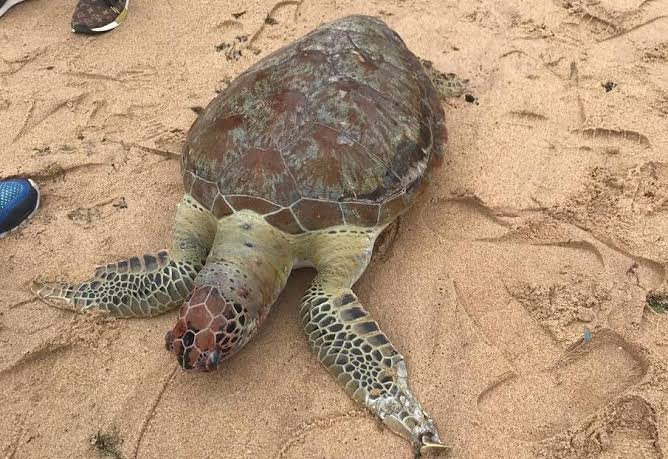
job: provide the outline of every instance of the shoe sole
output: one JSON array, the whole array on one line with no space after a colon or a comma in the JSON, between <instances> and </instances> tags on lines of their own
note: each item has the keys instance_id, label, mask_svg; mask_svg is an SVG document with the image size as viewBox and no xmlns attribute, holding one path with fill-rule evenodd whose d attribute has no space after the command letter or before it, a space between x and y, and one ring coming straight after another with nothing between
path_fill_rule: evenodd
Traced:
<instances>
[{"instance_id":1,"label":"shoe sole","mask_svg":"<svg viewBox=\"0 0 668 459\"><path fill-rule=\"evenodd\" d=\"M32 180L28 179L32 187L36 190L37 194L37 199L36 203L35 208L18 226L10 230L0 234L0 239L1 239L23 228L28 222L35 214L39 208L41 200L41 195L40 190L37 184ZM24 1L20 0L18 1Z\"/></svg>"},{"instance_id":2,"label":"shoe sole","mask_svg":"<svg viewBox=\"0 0 668 459\"><path fill-rule=\"evenodd\" d=\"M72 32L76 33L92 35L109 31L114 29L118 27L126 19L128 14L128 10L129 0L126 0L124 8L120 13L116 19L110 23L103 26L98 27L94 28L90 28L84 25L76 25L71 28ZM20 1L25 1L23 0L17 0Z\"/></svg>"},{"instance_id":3,"label":"shoe sole","mask_svg":"<svg viewBox=\"0 0 668 459\"><path fill-rule=\"evenodd\" d=\"M0 17L1 17L12 7L24 1L25 0L7 0L5 4L0 7Z\"/></svg>"}]
</instances>

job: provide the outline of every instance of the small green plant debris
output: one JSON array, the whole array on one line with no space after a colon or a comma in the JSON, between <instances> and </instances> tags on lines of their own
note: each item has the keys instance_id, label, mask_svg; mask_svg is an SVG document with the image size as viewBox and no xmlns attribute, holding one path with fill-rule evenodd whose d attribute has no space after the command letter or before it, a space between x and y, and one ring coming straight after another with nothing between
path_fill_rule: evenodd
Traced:
<instances>
[{"instance_id":1,"label":"small green plant debris","mask_svg":"<svg viewBox=\"0 0 668 459\"><path fill-rule=\"evenodd\" d=\"M651 293L647 295L647 303L651 309L655 312L659 314L664 314L668 313L668 294L663 294Z\"/></svg>"},{"instance_id":2,"label":"small green plant debris","mask_svg":"<svg viewBox=\"0 0 668 459\"><path fill-rule=\"evenodd\" d=\"M109 456L118 459L123 459L120 447L123 441L115 429L110 432L106 432L98 431L96 435L91 440L91 442L97 451L104 456Z\"/></svg>"}]
</instances>

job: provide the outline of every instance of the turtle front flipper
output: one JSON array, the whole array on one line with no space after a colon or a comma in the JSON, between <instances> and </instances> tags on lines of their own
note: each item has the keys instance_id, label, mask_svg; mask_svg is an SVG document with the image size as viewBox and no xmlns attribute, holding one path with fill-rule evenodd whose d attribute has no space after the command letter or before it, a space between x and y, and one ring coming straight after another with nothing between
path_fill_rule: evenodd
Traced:
<instances>
[{"instance_id":1,"label":"turtle front flipper","mask_svg":"<svg viewBox=\"0 0 668 459\"><path fill-rule=\"evenodd\" d=\"M50 305L83 313L90 310L99 310L117 317L144 317L158 315L181 305L192 290L195 277L201 269L211 246L215 233L215 221L211 215L187 195L177 208L176 216L173 232L173 242L171 251L162 251L155 255L148 254L141 257L136 257L98 267L93 277L83 283L51 282L33 282L32 291Z\"/></svg>"},{"instance_id":2,"label":"turtle front flipper","mask_svg":"<svg viewBox=\"0 0 668 459\"><path fill-rule=\"evenodd\" d=\"M179 306L183 303L192 288L194 278L203 265L171 260L167 252L163 251L155 255L146 255L98 267L93 278L79 284L55 282L34 282L32 286L33 292L52 306L82 312L95 309L109 313L117 317L145 317L157 315Z\"/></svg>"},{"instance_id":3,"label":"turtle front flipper","mask_svg":"<svg viewBox=\"0 0 668 459\"><path fill-rule=\"evenodd\" d=\"M349 233L327 237L323 235L321 241L315 243L317 250L315 263L319 272L302 301L301 312L304 328L312 348L320 360L344 387L345 391L356 401L364 405L377 416L389 429L412 442L417 455L432 450L445 450L433 421L410 390L405 360L365 309L351 289L352 284L357 280L365 268L373 245L373 238L364 244L363 237Z\"/></svg>"}]
</instances>

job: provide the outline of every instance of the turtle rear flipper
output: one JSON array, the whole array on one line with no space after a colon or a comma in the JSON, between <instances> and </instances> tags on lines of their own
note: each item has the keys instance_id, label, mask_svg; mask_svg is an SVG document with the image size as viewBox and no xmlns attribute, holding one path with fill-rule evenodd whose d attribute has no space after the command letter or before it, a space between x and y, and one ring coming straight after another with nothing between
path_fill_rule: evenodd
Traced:
<instances>
[{"instance_id":1,"label":"turtle rear flipper","mask_svg":"<svg viewBox=\"0 0 668 459\"><path fill-rule=\"evenodd\" d=\"M193 287L194 278L202 266L189 262L178 262L171 259L165 250L155 256L150 254L98 267L93 278L82 283L34 282L32 286L33 292L52 306L83 312L93 309L98 309L118 317L145 317L160 314L181 305Z\"/></svg>"},{"instance_id":2,"label":"turtle rear flipper","mask_svg":"<svg viewBox=\"0 0 668 459\"><path fill-rule=\"evenodd\" d=\"M462 95L468 91L468 86L469 80L458 77L455 73L444 73L436 69L431 61L423 59L419 59L427 76L428 76L439 95L443 99L458 97Z\"/></svg>"}]
</instances>

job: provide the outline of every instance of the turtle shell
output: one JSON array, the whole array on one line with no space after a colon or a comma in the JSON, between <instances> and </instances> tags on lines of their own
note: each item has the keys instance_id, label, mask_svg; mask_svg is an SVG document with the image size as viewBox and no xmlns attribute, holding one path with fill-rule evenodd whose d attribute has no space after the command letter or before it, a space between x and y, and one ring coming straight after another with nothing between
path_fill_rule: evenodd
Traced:
<instances>
[{"instance_id":1,"label":"turtle shell","mask_svg":"<svg viewBox=\"0 0 668 459\"><path fill-rule=\"evenodd\" d=\"M369 227L386 224L407 209L424 183L426 174L441 157L446 136L443 111L436 91L415 55L408 50L401 38L382 21L368 16L350 16L322 25L304 37L262 59L238 77L205 108L189 131L182 158L185 191L220 218L242 209L250 209L264 215L269 224L293 234L345 224Z\"/></svg>"}]
</instances>

